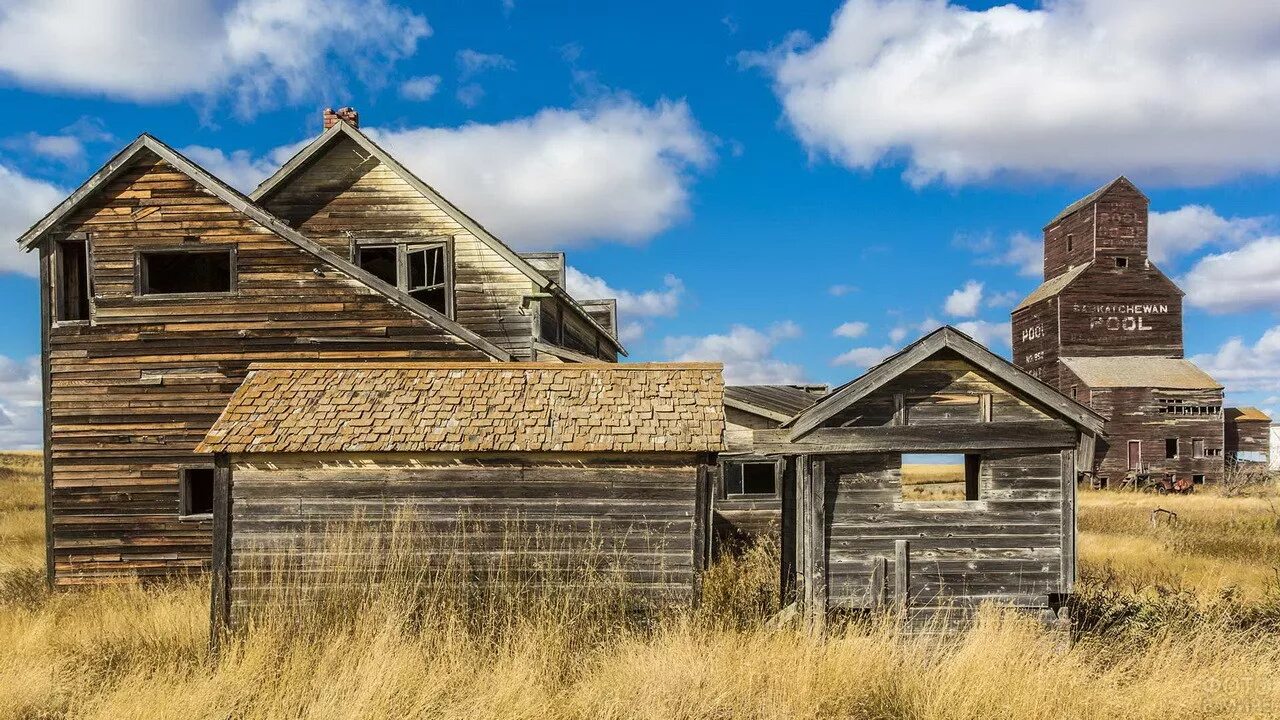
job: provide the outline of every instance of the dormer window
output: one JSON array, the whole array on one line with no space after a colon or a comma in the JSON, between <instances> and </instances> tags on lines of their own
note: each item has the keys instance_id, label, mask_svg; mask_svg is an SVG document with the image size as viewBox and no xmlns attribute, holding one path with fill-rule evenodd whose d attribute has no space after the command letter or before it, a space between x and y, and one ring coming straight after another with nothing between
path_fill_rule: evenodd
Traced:
<instances>
[{"instance_id":1,"label":"dormer window","mask_svg":"<svg viewBox=\"0 0 1280 720\"><path fill-rule=\"evenodd\" d=\"M354 251L354 259L359 266L379 279L409 295L420 302L449 317L453 317L452 296L452 264L449 259L449 242L417 243L380 241L375 243L359 244Z\"/></svg>"}]
</instances>

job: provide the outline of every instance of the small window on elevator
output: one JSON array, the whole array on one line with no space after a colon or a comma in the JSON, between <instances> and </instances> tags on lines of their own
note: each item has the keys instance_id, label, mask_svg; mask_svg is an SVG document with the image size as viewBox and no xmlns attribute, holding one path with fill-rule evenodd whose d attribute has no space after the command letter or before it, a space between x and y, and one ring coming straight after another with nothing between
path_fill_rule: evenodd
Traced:
<instances>
[{"instance_id":1,"label":"small window on elevator","mask_svg":"<svg viewBox=\"0 0 1280 720\"><path fill-rule=\"evenodd\" d=\"M722 463L722 472L724 495L727 499L777 498L781 477L781 465L774 460L760 460L727 460Z\"/></svg>"},{"instance_id":2,"label":"small window on elevator","mask_svg":"<svg viewBox=\"0 0 1280 720\"><path fill-rule=\"evenodd\" d=\"M54 263L56 305L55 310L55 320L61 322L88 321L90 317L90 306L91 286L89 274L88 245L85 239L58 241L55 247Z\"/></svg>"},{"instance_id":3,"label":"small window on elevator","mask_svg":"<svg viewBox=\"0 0 1280 720\"><path fill-rule=\"evenodd\" d=\"M981 468L981 457L978 453L964 454L903 454L901 463L902 501L907 502L938 501L971 501L980 499L979 483Z\"/></svg>"}]
</instances>

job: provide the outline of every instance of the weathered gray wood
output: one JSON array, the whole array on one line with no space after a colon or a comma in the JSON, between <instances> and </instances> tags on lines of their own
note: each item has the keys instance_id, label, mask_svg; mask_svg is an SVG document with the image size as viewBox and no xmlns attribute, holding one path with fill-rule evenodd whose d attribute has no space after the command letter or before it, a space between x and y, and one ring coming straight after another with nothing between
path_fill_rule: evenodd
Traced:
<instances>
[{"instance_id":1,"label":"weathered gray wood","mask_svg":"<svg viewBox=\"0 0 1280 720\"><path fill-rule=\"evenodd\" d=\"M887 590L886 582L887 572L887 557L877 557L872 559L872 573L870 581L871 611L883 611L887 604L886 594Z\"/></svg>"},{"instance_id":2,"label":"weathered gray wood","mask_svg":"<svg viewBox=\"0 0 1280 720\"><path fill-rule=\"evenodd\" d=\"M1073 590L1076 574L1076 541L1077 535L1076 492L1077 488L1075 462L1075 450L1062 450L1061 456L1062 490L1061 499L1062 503L1060 535L1061 539L1060 588L1063 593L1069 593Z\"/></svg>"},{"instance_id":3,"label":"weathered gray wood","mask_svg":"<svg viewBox=\"0 0 1280 720\"><path fill-rule=\"evenodd\" d=\"M808 583L811 587L811 605L809 609L819 631L825 627L828 590L827 584L826 517L826 466L822 460L812 461L809 474L808 527L810 535L810 548L808 578Z\"/></svg>"},{"instance_id":4,"label":"weathered gray wood","mask_svg":"<svg viewBox=\"0 0 1280 720\"><path fill-rule=\"evenodd\" d=\"M813 430L798 440L791 441L787 430L755 430L754 434L756 451L763 454L804 451L814 453L935 452L962 452L970 450L1063 448L1075 446L1077 433L1073 427L1062 421L1044 420L977 424L973 423L951 425L823 428Z\"/></svg>"},{"instance_id":5,"label":"weathered gray wood","mask_svg":"<svg viewBox=\"0 0 1280 720\"><path fill-rule=\"evenodd\" d=\"M905 615L911 604L910 593L910 541L904 539L894 540L894 570L895 574L894 599L897 612L901 615Z\"/></svg>"},{"instance_id":6,"label":"weathered gray wood","mask_svg":"<svg viewBox=\"0 0 1280 720\"><path fill-rule=\"evenodd\" d=\"M50 341L53 295L51 284L50 263L51 247L47 244L39 249L41 336L41 379L43 403L42 408L43 467L42 472L44 499L43 507L45 518L45 579L47 587L52 588L55 580L55 564L53 516L53 471L51 403L51 364Z\"/></svg>"},{"instance_id":7,"label":"weathered gray wood","mask_svg":"<svg viewBox=\"0 0 1280 720\"><path fill-rule=\"evenodd\" d=\"M233 594L231 564L232 532L232 487L233 483L232 470L227 455L219 453L215 458L215 469L213 493L214 509L212 548L210 618L210 649L216 654L230 626L230 610Z\"/></svg>"}]
</instances>

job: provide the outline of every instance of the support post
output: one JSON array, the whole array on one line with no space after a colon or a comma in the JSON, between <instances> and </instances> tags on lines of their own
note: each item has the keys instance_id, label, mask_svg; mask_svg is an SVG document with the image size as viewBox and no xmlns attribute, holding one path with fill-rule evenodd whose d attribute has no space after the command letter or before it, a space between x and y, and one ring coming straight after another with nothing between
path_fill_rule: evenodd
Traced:
<instances>
[{"instance_id":1,"label":"support post","mask_svg":"<svg viewBox=\"0 0 1280 720\"><path fill-rule=\"evenodd\" d=\"M874 612L879 612L884 610L887 603L886 595L887 559L883 556L874 558L869 593L869 607Z\"/></svg>"},{"instance_id":2,"label":"support post","mask_svg":"<svg viewBox=\"0 0 1280 720\"><path fill-rule=\"evenodd\" d=\"M709 457L703 457L697 468L694 511L692 526L692 540L694 575L694 595L693 600L695 605L700 601L703 575L709 564L711 548L710 533L711 523L711 474L709 465L710 461Z\"/></svg>"},{"instance_id":3,"label":"support post","mask_svg":"<svg viewBox=\"0 0 1280 720\"><path fill-rule=\"evenodd\" d=\"M897 612L905 618L910 605L910 552L908 540L895 540L895 601Z\"/></svg>"},{"instance_id":4,"label":"support post","mask_svg":"<svg viewBox=\"0 0 1280 720\"><path fill-rule=\"evenodd\" d=\"M213 493L214 507L211 576L210 627L210 650L216 657L230 628L231 602L231 499L232 477L229 459L226 453L216 453L215 458L215 467Z\"/></svg>"}]
</instances>

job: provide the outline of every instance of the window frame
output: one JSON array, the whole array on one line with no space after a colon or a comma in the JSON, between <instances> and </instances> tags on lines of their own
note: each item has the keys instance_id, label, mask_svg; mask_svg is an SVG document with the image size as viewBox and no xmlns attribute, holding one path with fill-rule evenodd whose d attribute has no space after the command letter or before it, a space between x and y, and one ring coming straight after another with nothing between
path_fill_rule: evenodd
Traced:
<instances>
[{"instance_id":1,"label":"window frame","mask_svg":"<svg viewBox=\"0 0 1280 720\"><path fill-rule=\"evenodd\" d=\"M726 502L746 502L780 500L784 478L786 460L782 458L771 458L763 456L735 456L718 460L717 498ZM726 470L731 465L746 465L749 464L772 464L774 468L774 491L770 493L739 493L729 494L727 486Z\"/></svg>"},{"instance_id":2,"label":"window frame","mask_svg":"<svg viewBox=\"0 0 1280 720\"><path fill-rule=\"evenodd\" d=\"M1114 259L1116 268L1121 269L1129 267L1129 259L1124 256L1116 256Z\"/></svg>"},{"instance_id":3,"label":"window frame","mask_svg":"<svg viewBox=\"0 0 1280 720\"><path fill-rule=\"evenodd\" d=\"M409 254L437 248L442 249L444 272L443 293L445 300L445 310L441 311L419 299L410 297L422 305L451 319L456 319L456 306L454 260L454 243L451 235L419 238L371 238L353 239L350 248L350 259L352 263L363 270L360 264L360 251L368 249L389 248L396 250L396 282L391 286L406 295L433 287L429 286L417 289L410 290L410 277Z\"/></svg>"},{"instance_id":4,"label":"window frame","mask_svg":"<svg viewBox=\"0 0 1280 720\"><path fill-rule=\"evenodd\" d=\"M93 259L91 238L88 233L74 233L63 239L54 241L51 256L52 274L51 278L52 298L51 319L54 326L66 327L92 325L95 313L95 308L93 288ZM62 281L64 261L63 245L82 242L84 246L85 270L85 287L87 311L85 318L67 319L62 318L65 301Z\"/></svg>"},{"instance_id":5,"label":"window frame","mask_svg":"<svg viewBox=\"0 0 1280 720\"><path fill-rule=\"evenodd\" d=\"M1205 438L1191 438L1192 450L1192 459L1202 459L1208 457L1206 453L1207 449L1207 444Z\"/></svg>"},{"instance_id":6,"label":"window frame","mask_svg":"<svg viewBox=\"0 0 1280 720\"><path fill-rule=\"evenodd\" d=\"M985 463L984 453L976 450L939 453L901 452L899 458L899 488L895 506L937 508L968 506L969 507L982 507L986 499L983 495L983 467ZM965 494L963 498L953 499L910 499L906 497L906 487L901 478L901 469L905 462L906 455L930 455L935 454L961 457L963 472L962 482Z\"/></svg>"},{"instance_id":7,"label":"window frame","mask_svg":"<svg viewBox=\"0 0 1280 720\"><path fill-rule=\"evenodd\" d=\"M1181 442L1180 438L1165 438L1165 459L1179 459L1181 456ZM1170 443L1172 443L1174 451L1172 455L1169 453Z\"/></svg>"},{"instance_id":8,"label":"window frame","mask_svg":"<svg viewBox=\"0 0 1280 720\"><path fill-rule=\"evenodd\" d=\"M142 248L134 248L134 299L151 302L195 298L222 298L236 296L239 290L238 275L238 245L222 243L216 244L193 243L184 245L173 245ZM201 291L166 293L145 292L148 271L145 260L147 255L168 253L203 254L227 253L229 262L229 278L228 291Z\"/></svg>"},{"instance_id":9,"label":"window frame","mask_svg":"<svg viewBox=\"0 0 1280 720\"><path fill-rule=\"evenodd\" d=\"M212 520L213 516L213 510L214 500L213 495L216 484L216 466L207 464L184 464L178 466L179 501L178 512L178 519L186 521ZM190 512L191 493L189 487L190 480L187 474L192 470L207 470L214 474L210 477L211 486L210 491L211 500L209 512L195 513Z\"/></svg>"}]
</instances>

